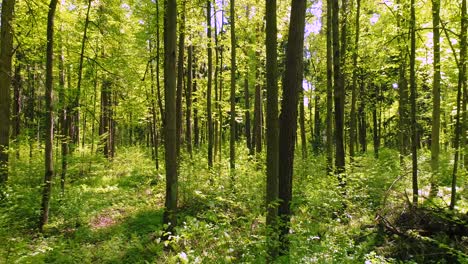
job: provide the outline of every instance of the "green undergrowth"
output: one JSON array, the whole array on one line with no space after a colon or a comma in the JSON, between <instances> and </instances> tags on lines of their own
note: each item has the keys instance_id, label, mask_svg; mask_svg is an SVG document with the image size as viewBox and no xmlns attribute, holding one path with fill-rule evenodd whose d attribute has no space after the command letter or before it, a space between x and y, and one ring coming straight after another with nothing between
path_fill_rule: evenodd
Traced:
<instances>
[{"instance_id":1,"label":"green undergrowth","mask_svg":"<svg viewBox=\"0 0 468 264\"><path fill-rule=\"evenodd\" d=\"M207 168L206 149L195 150L192 160L184 151L180 161L178 226L168 241L160 241L164 228L162 223L165 183L163 161L158 172L149 153L138 146L118 149L116 157L110 163L100 155L90 154L89 148L78 149L70 160L65 193L60 192L60 160L56 160L57 174L54 181L49 223L41 235L37 230L43 173L43 154L37 150L29 159L27 148L20 152L20 159L14 158L11 162L11 175L5 198L0 203L0 263L264 263L266 259L264 200L265 192L265 154L249 156L247 150L240 143L237 147L236 171L232 173L229 169L227 145L223 150L221 163L217 155L213 168ZM377 161L371 152L360 156L347 168L346 193L340 191L336 177L326 175L324 155L312 156L306 159L296 158L295 169L290 241L291 247L289 259L277 259L279 263L398 263L396 257L386 251L386 236L376 222L376 214L383 211L387 205L404 201L401 196L410 185L410 176L401 177L398 153L392 150L382 149ZM427 152L421 161L421 186L428 184L430 173L426 165ZM440 177L441 185L446 184L446 179Z\"/></svg>"}]
</instances>

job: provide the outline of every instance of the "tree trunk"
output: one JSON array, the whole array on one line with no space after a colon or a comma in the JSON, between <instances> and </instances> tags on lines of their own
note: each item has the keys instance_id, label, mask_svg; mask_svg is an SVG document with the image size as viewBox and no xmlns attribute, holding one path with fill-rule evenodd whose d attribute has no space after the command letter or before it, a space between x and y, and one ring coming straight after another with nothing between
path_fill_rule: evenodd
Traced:
<instances>
[{"instance_id":1,"label":"tree trunk","mask_svg":"<svg viewBox=\"0 0 468 264\"><path fill-rule=\"evenodd\" d=\"M235 22L235 0L230 0L230 11L231 33L231 76L230 99L230 167L233 171L235 168L235 139L236 123L235 119L236 115L235 106L236 81L236 45Z\"/></svg>"},{"instance_id":2,"label":"tree trunk","mask_svg":"<svg viewBox=\"0 0 468 264\"><path fill-rule=\"evenodd\" d=\"M297 114L298 94L302 84L303 70L303 56L304 38L305 20L306 0L292 0L290 24L288 38L288 44L286 52L286 65L283 86L283 96L279 128L279 197L281 201L279 205L279 216L282 222L280 230L281 255L287 255L289 250L289 241L287 237L289 230L289 226L291 214L290 203L292 199L292 182L295 142L297 123Z\"/></svg>"},{"instance_id":3,"label":"tree trunk","mask_svg":"<svg viewBox=\"0 0 468 264\"><path fill-rule=\"evenodd\" d=\"M315 93L314 106L314 139L313 150L315 154L318 154L321 150L323 145L321 136L322 134L321 129L321 119L319 106L320 96L318 91L317 89Z\"/></svg>"},{"instance_id":4,"label":"tree trunk","mask_svg":"<svg viewBox=\"0 0 468 264\"><path fill-rule=\"evenodd\" d=\"M248 73L246 73L244 85L244 89L245 109L245 134L247 145L248 150L249 148L249 155L252 155L254 150L253 145L252 147L253 142L251 134L251 130L250 105L249 83L248 80Z\"/></svg>"},{"instance_id":5,"label":"tree trunk","mask_svg":"<svg viewBox=\"0 0 468 264\"><path fill-rule=\"evenodd\" d=\"M212 62L212 47L211 24L211 0L207 0L207 29L208 47L207 52L208 50L208 67L207 90L207 115L208 137L208 164L210 168L213 166L213 151L214 139L212 113L212 102L211 98L212 94L212 67L213 69Z\"/></svg>"},{"instance_id":6,"label":"tree trunk","mask_svg":"<svg viewBox=\"0 0 468 264\"><path fill-rule=\"evenodd\" d=\"M299 109L299 120L301 133L300 131L301 140L302 158L302 159L306 159L307 157L307 143L305 127L305 118L304 99L304 91L302 86L300 89Z\"/></svg>"},{"instance_id":7,"label":"tree trunk","mask_svg":"<svg viewBox=\"0 0 468 264\"><path fill-rule=\"evenodd\" d=\"M277 18L276 14L277 4L277 0L270 0L266 2L266 78L267 90L266 113L267 161L266 167L267 179L266 202L267 208L266 223L269 231L267 239L268 253L270 260L274 260L278 256L277 237L277 226L278 208L277 204L278 196L279 158L279 141L278 98L278 86L277 73L278 69L277 60Z\"/></svg>"},{"instance_id":8,"label":"tree trunk","mask_svg":"<svg viewBox=\"0 0 468 264\"><path fill-rule=\"evenodd\" d=\"M350 142L349 146L350 160L352 163L355 155L355 142L357 142L356 131L357 122L356 121L356 110L357 92L358 88L357 79L358 70L357 66L358 58L359 38L360 28L360 14L361 0L357 0L356 17L355 24L356 28L355 39L355 46L353 52L353 64L352 97L351 102L350 125Z\"/></svg>"},{"instance_id":9,"label":"tree trunk","mask_svg":"<svg viewBox=\"0 0 468 264\"><path fill-rule=\"evenodd\" d=\"M110 148L109 143L110 139L110 111L111 93L112 95L111 88L111 81L107 78L103 80L101 90L101 114L100 123L99 134L101 141L101 147L104 155L108 160L110 157Z\"/></svg>"},{"instance_id":10,"label":"tree trunk","mask_svg":"<svg viewBox=\"0 0 468 264\"><path fill-rule=\"evenodd\" d=\"M176 217L178 194L178 180L177 163L176 140L176 52L176 40L177 18L177 0L168 0L165 2L164 37L164 74L165 108L164 136L166 173L166 196L165 201L164 224L168 224L168 231L174 231L174 228L177 224L177 215Z\"/></svg>"},{"instance_id":11,"label":"tree trunk","mask_svg":"<svg viewBox=\"0 0 468 264\"><path fill-rule=\"evenodd\" d=\"M460 146L460 138L462 130L462 126L460 118L460 114L461 100L462 89L466 90L466 72L467 32L467 23L466 0L462 0L461 23L460 48L459 74L458 78L457 97L457 106L456 127L454 147L455 149L454 166L452 176L451 196L451 200L449 208L452 210L454 209L456 202L456 196L457 174L458 162L459 158Z\"/></svg>"},{"instance_id":12,"label":"tree trunk","mask_svg":"<svg viewBox=\"0 0 468 264\"><path fill-rule=\"evenodd\" d=\"M441 80L440 55L440 0L432 0L433 28L434 59L433 66L434 71L432 95L433 99L432 120L431 145L431 167L432 171L431 180L431 195L437 194L437 177L439 169L440 137L440 84Z\"/></svg>"},{"instance_id":13,"label":"tree trunk","mask_svg":"<svg viewBox=\"0 0 468 264\"><path fill-rule=\"evenodd\" d=\"M412 161L412 177L413 199L413 206L417 208L418 200L418 171L417 156L418 140L417 121L416 117L417 113L416 98L417 98L416 91L416 71L415 67L416 49L416 27L415 4L415 0L411 0L411 5L410 34L410 41L411 45L410 50L410 89L411 93L410 95L411 107L412 143L411 141Z\"/></svg>"},{"instance_id":14,"label":"tree trunk","mask_svg":"<svg viewBox=\"0 0 468 264\"><path fill-rule=\"evenodd\" d=\"M199 126L198 109L196 106L197 101L198 101L196 96L193 100L195 107L193 107L194 128L194 145L198 150L200 143L200 137ZM194 76L195 79L193 83L193 94L196 94L197 90L197 86L196 75L195 73Z\"/></svg>"},{"instance_id":15,"label":"tree trunk","mask_svg":"<svg viewBox=\"0 0 468 264\"><path fill-rule=\"evenodd\" d=\"M67 158L68 160L68 133L67 110L68 106L65 95L65 74L64 61L63 46L62 37L59 37L59 47L60 51L59 60L59 100L61 104L59 111L59 120L61 128L61 150L62 154L61 167L61 191L63 196L65 190L65 184L66 176L68 165Z\"/></svg>"},{"instance_id":16,"label":"tree trunk","mask_svg":"<svg viewBox=\"0 0 468 264\"><path fill-rule=\"evenodd\" d=\"M255 95L254 116L254 133L255 151L259 154L262 150L262 92L261 85L257 82L255 89ZM257 72L257 74L257 80L259 77Z\"/></svg>"},{"instance_id":17,"label":"tree trunk","mask_svg":"<svg viewBox=\"0 0 468 264\"><path fill-rule=\"evenodd\" d=\"M373 118L373 138L374 152L374 156L377 160L379 158L379 154L380 140L379 133L378 112L377 110L378 106L378 102L379 92L378 85L374 84L372 84L373 88L374 88L373 99L372 120Z\"/></svg>"},{"instance_id":18,"label":"tree trunk","mask_svg":"<svg viewBox=\"0 0 468 264\"><path fill-rule=\"evenodd\" d=\"M367 123L365 109L366 96L365 95L365 86L364 81L361 81L360 86L360 102L358 111L359 127L359 139L361 148L361 152L364 153L367 151Z\"/></svg>"},{"instance_id":19,"label":"tree trunk","mask_svg":"<svg viewBox=\"0 0 468 264\"><path fill-rule=\"evenodd\" d=\"M181 155L180 154L180 147L182 140L181 138L182 134L182 96L184 80L184 61L185 39L185 5L186 1L182 1L182 9L180 21L179 32L178 55L177 81L176 102L176 146L177 156Z\"/></svg>"},{"instance_id":20,"label":"tree trunk","mask_svg":"<svg viewBox=\"0 0 468 264\"><path fill-rule=\"evenodd\" d=\"M80 58L78 68L78 79L76 96L75 96L72 109L73 111L72 115L75 122L74 124L75 130L75 134L73 139L73 143L77 145L79 140L79 127L80 113L79 109L80 105L81 87L82 77L83 65L84 55L87 37L87 31L89 22L89 18L91 5L92 0L89 0L88 3L87 11L85 20L84 31L82 39L81 46Z\"/></svg>"},{"instance_id":21,"label":"tree trunk","mask_svg":"<svg viewBox=\"0 0 468 264\"><path fill-rule=\"evenodd\" d=\"M12 24L15 1L13 0L3 0L1 12L1 26L0 49L0 120L3 120L0 123L0 186L6 183L8 179L8 153L9 145L10 123L10 96L11 74L13 50L13 37Z\"/></svg>"},{"instance_id":22,"label":"tree trunk","mask_svg":"<svg viewBox=\"0 0 468 264\"><path fill-rule=\"evenodd\" d=\"M332 0L327 0L327 25L326 29L327 49L327 112L326 135L326 140L327 170L327 174L331 174L333 171L333 59L332 38L333 40L332 31Z\"/></svg>"},{"instance_id":23,"label":"tree trunk","mask_svg":"<svg viewBox=\"0 0 468 264\"><path fill-rule=\"evenodd\" d=\"M21 122L22 100L21 101L22 95L21 97L22 89L22 83L23 83L21 74L23 59L23 55L21 51L16 51L16 64L14 72L14 78L13 83L14 93L13 110L13 114L12 119L13 117L12 132L12 140L17 141L20 134ZM19 148L15 152L18 158L19 156Z\"/></svg>"},{"instance_id":24,"label":"tree trunk","mask_svg":"<svg viewBox=\"0 0 468 264\"><path fill-rule=\"evenodd\" d=\"M158 104L162 121L163 126L165 121L164 115L165 116L162 100L160 80L160 27L159 6L159 0L157 0L156 3L156 86L158 98Z\"/></svg>"},{"instance_id":25,"label":"tree trunk","mask_svg":"<svg viewBox=\"0 0 468 264\"><path fill-rule=\"evenodd\" d=\"M187 69L187 75L186 98L186 140L187 150L189 153L191 158L192 156L192 127L191 123L192 105L192 60L193 46L189 46L188 48Z\"/></svg>"},{"instance_id":26,"label":"tree trunk","mask_svg":"<svg viewBox=\"0 0 468 264\"><path fill-rule=\"evenodd\" d=\"M333 55L334 90L335 116L335 149L336 147L335 159L336 173L341 187L345 186L344 174L345 170L345 161L344 138L344 96L345 98L343 75L341 71L341 51L339 45L339 7L338 0L332 0L332 22L333 44L333 49L334 57ZM342 34L346 34L343 31Z\"/></svg>"},{"instance_id":27,"label":"tree trunk","mask_svg":"<svg viewBox=\"0 0 468 264\"><path fill-rule=\"evenodd\" d=\"M58 0L51 0L49 7L47 25L47 42L46 65L45 101L46 105L46 110L45 125L46 129L45 152L45 173L39 222L39 229L42 233L44 225L48 223L49 215L49 206L52 187L52 177L54 173L53 168L53 104L52 100L53 98L52 94L53 90L53 55L54 33L54 18Z\"/></svg>"},{"instance_id":28,"label":"tree trunk","mask_svg":"<svg viewBox=\"0 0 468 264\"><path fill-rule=\"evenodd\" d=\"M152 152L154 153L154 157L156 170L159 170L159 161L158 148L159 150L158 137L157 118L156 107L154 85L153 61L150 61L150 65L151 83L150 87L151 89L151 119L152 117L151 125L153 149ZM151 41L149 41L149 43L150 55L152 52L152 48Z\"/></svg>"}]
</instances>

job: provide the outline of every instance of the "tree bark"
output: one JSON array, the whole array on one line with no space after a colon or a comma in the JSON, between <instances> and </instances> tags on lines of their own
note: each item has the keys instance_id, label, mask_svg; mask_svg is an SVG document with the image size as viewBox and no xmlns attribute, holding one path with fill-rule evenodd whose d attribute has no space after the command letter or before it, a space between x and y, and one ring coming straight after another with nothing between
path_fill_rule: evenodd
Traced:
<instances>
[{"instance_id":1,"label":"tree bark","mask_svg":"<svg viewBox=\"0 0 468 264\"><path fill-rule=\"evenodd\" d=\"M250 95L249 90L248 73L246 73L244 84L244 91L245 111L245 135L246 139L247 147L249 151L249 155L252 155L254 150L253 145L252 147L253 142L251 134L251 127L250 106Z\"/></svg>"},{"instance_id":2,"label":"tree bark","mask_svg":"<svg viewBox=\"0 0 468 264\"><path fill-rule=\"evenodd\" d=\"M254 138L255 146L251 147L255 147L255 151L259 154L262 150L262 92L261 85L257 82L255 89L255 94L254 115ZM259 79L259 75L257 72L257 79Z\"/></svg>"},{"instance_id":3,"label":"tree bark","mask_svg":"<svg viewBox=\"0 0 468 264\"><path fill-rule=\"evenodd\" d=\"M372 110L373 128L373 138L374 152L374 156L377 160L379 157L380 139L379 132L378 111L378 107L379 101L378 96L379 98L379 92L378 85L374 84L372 84L372 85L374 89L373 94L373 106Z\"/></svg>"},{"instance_id":4,"label":"tree bark","mask_svg":"<svg viewBox=\"0 0 468 264\"><path fill-rule=\"evenodd\" d=\"M305 118L304 99L304 91L302 86L300 89L299 109L299 117L301 142L302 158L302 159L306 159L307 157L307 143L305 127Z\"/></svg>"},{"instance_id":5,"label":"tree bark","mask_svg":"<svg viewBox=\"0 0 468 264\"><path fill-rule=\"evenodd\" d=\"M432 121L431 144L431 167L432 171L431 180L431 194L437 194L437 177L439 169L440 137L440 84L441 80L440 53L440 0L432 0L433 28L433 35L434 55L433 68L434 70L432 96L433 98Z\"/></svg>"},{"instance_id":6,"label":"tree bark","mask_svg":"<svg viewBox=\"0 0 468 264\"><path fill-rule=\"evenodd\" d=\"M207 115L208 137L208 166L211 168L213 165L213 151L214 139L212 113L212 74L213 70L212 61L212 47L211 24L211 0L207 0L207 27L208 49L207 48L208 56L208 69L207 92Z\"/></svg>"},{"instance_id":7,"label":"tree bark","mask_svg":"<svg viewBox=\"0 0 468 264\"><path fill-rule=\"evenodd\" d=\"M182 134L182 98L184 79L184 61L185 39L185 5L186 1L182 1L182 9L179 27L179 32L178 55L177 81L176 102L176 146L177 156L181 155L180 154L180 147L182 140L181 138Z\"/></svg>"},{"instance_id":8,"label":"tree bark","mask_svg":"<svg viewBox=\"0 0 468 264\"><path fill-rule=\"evenodd\" d=\"M341 187L343 188L345 185L344 172L345 174L345 161L344 138L344 96L345 98L343 75L341 71L341 67L342 63L339 37L339 7L338 0L332 0L332 24L333 46L333 58L334 88L335 122L335 149L336 147L335 159L336 173Z\"/></svg>"},{"instance_id":9,"label":"tree bark","mask_svg":"<svg viewBox=\"0 0 468 264\"><path fill-rule=\"evenodd\" d=\"M23 53L17 50L16 53L16 63L14 73L13 86L14 90L13 113L12 136L12 140L17 141L21 131L21 120L22 102L21 98L22 88L23 82L21 73L22 69L23 57ZM19 148L15 152L18 158L19 156Z\"/></svg>"},{"instance_id":10,"label":"tree bark","mask_svg":"<svg viewBox=\"0 0 468 264\"><path fill-rule=\"evenodd\" d=\"M230 11L231 33L231 74L230 97L230 166L231 170L235 170L235 145L236 123L235 119L236 115L235 106L236 81L236 43L235 20L235 0L230 0Z\"/></svg>"},{"instance_id":11,"label":"tree bark","mask_svg":"<svg viewBox=\"0 0 468 264\"><path fill-rule=\"evenodd\" d=\"M355 142L357 142L356 131L357 122L356 113L357 90L358 90L357 84L358 72L358 66L357 68L358 60L359 41L360 27L360 14L361 0L357 0L356 17L355 24L356 28L355 37L355 45L353 53L353 64L352 97L351 102L350 125L350 142L349 146L350 160L352 163L355 155Z\"/></svg>"},{"instance_id":12,"label":"tree bark","mask_svg":"<svg viewBox=\"0 0 468 264\"><path fill-rule=\"evenodd\" d=\"M88 3L87 11L85 20L84 31L82 39L81 46L80 58L78 68L78 75L77 90L75 98L74 97L73 108L72 106L73 111L72 115L75 122L74 124L75 130L75 134L73 138L73 143L78 145L79 141L79 127L80 113L79 109L80 105L81 89L82 76L83 66L84 55L86 43L87 35L87 31L89 23L89 18L92 0L89 0Z\"/></svg>"},{"instance_id":13,"label":"tree bark","mask_svg":"<svg viewBox=\"0 0 468 264\"><path fill-rule=\"evenodd\" d=\"M65 189L65 185L66 175L68 167L68 131L68 123L67 112L68 104L66 100L65 93L65 72L64 63L63 44L62 37L59 37L59 47L60 51L59 60L59 98L61 105L60 104L59 120L61 128L61 150L62 154L61 167L61 173L60 177L61 183L61 191L63 196Z\"/></svg>"},{"instance_id":14,"label":"tree bark","mask_svg":"<svg viewBox=\"0 0 468 264\"><path fill-rule=\"evenodd\" d=\"M279 127L279 197L281 201L279 205L278 213L282 223L280 230L281 255L287 255L289 250L289 242L287 235L289 232L289 226L291 214L290 203L292 199L292 182L295 142L297 123L297 114L298 94L302 84L303 70L303 56L304 38L305 20L306 0L292 0L291 14L288 38L288 44L286 52L286 65L283 86L283 96Z\"/></svg>"},{"instance_id":15,"label":"tree bark","mask_svg":"<svg viewBox=\"0 0 468 264\"><path fill-rule=\"evenodd\" d=\"M3 0L2 4L1 17L0 55L0 120L2 120L0 123L0 187L8 181L8 153L9 145L10 123L10 98L11 76L13 49L13 39L12 24L15 1L13 0Z\"/></svg>"},{"instance_id":16,"label":"tree bark","mask_svg":"<svg viewBox=\"0 0 468 264\"><path fill-rule=\"evenodd\" d=\"M462 0L461 21L460 48L459 74L458 78L457 95L457 106L456 127L454 147L455 149L454 166L452 176L451 196L451 200L449 208L453 210L456 204L456 196L457 174L458 162L459 158L460 146L459 147L462 130L462 126L461 122L460 117L461 98L462 90L466 90L466 68L467 36L468 19L466 10L467 8L466 0Z\"/></svg>"},{"instance_id":17,"label":"tree bark","mask_svg":"<svg viewBox=\"0 0 468 264\"><path fill-rule=\"evenodd\" d=\"M410 89L411 93L410 95L411 107L412 143L411 141L412 161L412 177L413 199L413 206L417 208L418 200L418 171L417 156L418 140L417 121L416 117L417 113L416 98L417 98L416 91L416 71L415 67L416 49L416 27L415 4L415 0L411 0L411 5L410 10L411 14L410 23L410 44L411 42L410 51Z\"/></svg>"},{"instance_id":18,"label":"tree bark","mask_svg":"<svg viewBox=\"0 0 468 264\"><path fill-rule=\"evenodd\" d=\"M45 173L39 222L39 229L42 233L44 225L48 223L49 215L49 206L52 187L52 178L54 173L53 162L53 104L52 100L53 86L53 56L54 34L54 20L56 8L58 0L51 0L49 7L47 25L47 41L46 64L45 102L46 106L45 126L46 130L45 151Z\"/></svg>"},{"instance_id":19,"label":"tree bark","mask_svg":"<svg viewBox=\"0 0 468 264\"><path fill-rule=\"evenodd\" d=\"M165 202L164 223L168 225L168 231L172 232L177 224L177 217L176 213L177 209L178 191L177 153L176 150L176 66L176 44L177 14L177 0L166 0L165 4L164 35L164 74L165 108L164 136L166 172L166 195Z\"/></svg>"},{"instance_id":20,"label":"tree bark","mask_svg":"<svg viewBox=\"0 0 468 264\"><path fill-rule=\"evenodd\" d=\"M327 0L327 25L326 29L327 49L327 112L326 135L326 140L327 170L327 174L333 173L333 59L332 38L333 40L332 31L332 0Z\"/></svg>"},{"instance_id":21,"label":"tree bark","mask_svg":"<svg viewBox=\"0 0 468 264\"><path fill-rule=\"evenodd\" d=\"M266 169L267 179L266 202L267 210L266 223L269 230L267 240L269 260L273 260L278 256L277 237L277 226L278 208L277 203L278 197L279 163L279 140L278 97L278 78L277 73L278 69L277 58L277 0L270 0L266 2L266 82L267 86L266 97L266 118L267 162Z\"/></svg>"},{"instance_id":22,"label":"tree bark","mask_svg":"<svg viewBox=\"0 0 468 264\"><path fill-rule=\"evenodd\" d=\"M193 46L190 45L188 48L187 69L187 75L186 98L186 140L187 150L189 153L191 158L192 156L192 125L191 121L192 109L192 60Z\"/></svg>"}]
</instances>

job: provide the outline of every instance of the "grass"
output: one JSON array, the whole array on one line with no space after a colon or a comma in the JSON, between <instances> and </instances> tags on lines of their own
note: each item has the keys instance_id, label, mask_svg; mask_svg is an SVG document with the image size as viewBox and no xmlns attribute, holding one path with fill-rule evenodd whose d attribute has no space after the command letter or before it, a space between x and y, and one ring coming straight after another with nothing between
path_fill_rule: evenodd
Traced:
<instances>
[{"instance_id":1,"label":"grass","mask_svg":"<svg viewBox=\"0 0 468 264\"><path fill-rule=\"evenodd\" d=\"M164 202L164 170L156 171L148 153L143 148L133 147L119 149L114 160L110 163L99 155L91 155L87 149L80 149L71 160L65 194L61 194L57 177L55 178L49 223L42 235L36 229L39 211L43 165L42 155L38 150L30 160L26 155L27 150L22 151L21 159L13 159L11 163L11 180L0 210L0 242L0 263L257 263L265 263L265 218L264 214L265 178L264 155L248 156L245 148L239 144L236 174L231 174L228 168L228 149L223 149L223 162L216 161L215 166L208 170L204 149L198 150L191 161L184 153L180 165L179 188L179 225L169 241L160 241L163 230L162 218ZM303 160L298 157L295 164L294 191L290 263L390 263L395 261L384 249L386 239L376 224L375 215L382 207L382 203L387 195L390 203L402 202L401 195L410 184L410 177L405 177L393 184L400 173L399 159L395 151L383 149L377 161L371 153L358 157L353 166L347 169L347 193L344 198L336 187L338 183L335 177L325 175L325 158L321 155ZM427 183L430 176L423 156L420 177L422 186ZM346 217L339 217L344 203ZM392 190L386 191L392 185Z\"/></svg>"}]
</instances>

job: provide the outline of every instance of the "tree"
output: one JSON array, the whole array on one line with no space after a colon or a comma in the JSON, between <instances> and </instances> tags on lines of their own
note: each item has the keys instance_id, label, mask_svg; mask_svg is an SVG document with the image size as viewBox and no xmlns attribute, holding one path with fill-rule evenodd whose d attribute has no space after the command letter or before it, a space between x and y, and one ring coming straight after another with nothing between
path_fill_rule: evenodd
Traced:
<instances>
[{"instance_id":1,"label":"tree","mask_svg":"<svg viewBox=\"0 0 468 264\"><path fill-rule=\"evenodd\" d=\"M341 67L342 63L341 58L341 51L345 49L340 50L339 31L339 7L338 0L332 0L332 32L333 60L334 101L335 111L335 146L336 150L335 157L335 161L336 171L341 187L344 187L345 183L343 178L345 170L345 161L344 138L344 104L345 100L344 83L343 75L341 71ZM346 34L343 31L342 34Z\"/></svg>"},{"instance_id":2,"label":"tree","mask_svg":"<svg viewBox=\"0 0 468 264\"><path fill-rule=\"evenodd\" d=\"M6 0L2 1L1 19L0 55L0 136L0 185L4 184L8 179L8 153L9 145L10 123L10 98L11 76L13 49L13 40L12 23L15 1Z\"/></svg>"},{"instance_id":3,"label":"tree","mask_svg":"<svg viewBox=\"0 0 468 264\"><path fill-rule=\"evenodd\" d=\"M176 110L176 143L177 155L180 156L180 150L182 130L182 93L184 81L184 61L185 39L185 11L186 1L182 1L182 9L179 27L179 35L178 52L177 73Z\"/></svg>"},{"instance_id":4,"label":"tree","mask_svg":"<svg viewBox=\"0 0 468 264\"><path fill-rule=\"evenodd\" d=\"M351 102L350 125L350 130L349 153L351 161L352 162L355 155L355 143L357 142L356 131L357 124L356 117L356 107L358 83L357 81L358 77L358 69L357 65L358 61L359 36L360 26L360 16L361 0L357 0L356 14L355 27L356 27L354 48L353 53L353 64L352 95Z\"/></svg>"},{"instance_id":5,"label":"tree","mask_svg":"<svg viewBox=\"0 0 468 264\"><path fill-rule=\"evenodd\" d=\"M278 210L277 203L278 195L279 151L278 94L277 71L278 70L277 61L277 20L276 11L277 5L276 0L265 1L266 5L266 14L265 18L266 22L266 83L267 87L266 94L266 138L267 144L266 149L267 160L266 169L267 179L266 202L267 210L266 223L271 231L267 244L269 245L268 254L272 260L278 255L278 249L276 243L277 234L276 234Z\"/></svg>"},{"instance_id":6,"label":"tree","mask_svg":"<svg viewBox=\"0 0 468 264\"><path fill-rule=\"evenodd\" d=\"M451 199L449 208L452 210L454 209L456 202L456 196L457 174L458 165L460 153L460 139L462 132L462 126L460 118L461 108L461 98L462 90L466 91L466 64L467 42L468 19L466 10L467 8L466 0L462 0L461 13L461 23L460 46L460 58L458 68L458 72L457 99L457 105L456 126L454 146L455 150L454 162L452 175L451 194Z\"/></svg>"},{"instance_id":7,"label":"tree","mask_svg":"<svg viewBox=\"0 0 468 264\"><path fill-rule=\"evenodd\" d=\"M326 38L327 46L326 50L327 56L326 61L327 59L327 112L326 135L327 140L326 143L327 165L327 173L330 174L333 170L333 139L332 141L333 133L333 70L333 61L332 38L332 0L327 0L327 6L326 19L327 23L326 30Z\"/></svg>"},{"instance_id":8,"label":"tree","mask_svg":"<svg viewBox=\"0 0 468 264\"><path fill-rule=\"evenodd\" d=\"M411 109L411 134L412 142L411 140L412 163L412 177L413 199L413 206L417 207L418 201L418 168L417 157L418 139L417 122L416 118L417 112L416 99L417 97L416 92L416 71L415 67L416 51L416 27L415 4L415 0L411 0L411 5L410 10L411 14L410 23L410 87L411 95L410 93Z\"/></svg>"},{"instance_id":9,"label":"tree","mask_svg":"<svg viewBox=\"0 0 468 264\"><path fill-rule=\"evenodd\" d=\"M236 115L235 106L236 80L236 45L235 22L235 0L230 0L230 12L231 34L231 74L230 97L230 167L233 171L235 168L235 141L236 121L235 119Z\"/></svg>"},{"instance_id":10,"label":"tree","mask_svg":"<svg viewBox=\"0 0 468 264\"><path fill-rule=\"evenodd\" d=\"M84 55L87 37L87 32L88 28L91 5L92 0L89 0L87 10L85 21L84 30L83 36L81 44L81 49L78 70L78 75L77 92L73 104L73 110L72 117L74 121L75 133L72 136L74 145L79 143L79 128L80 112L79 112L81 92L82 79L83 65Z\"/></svg>"},{"instance_id":11,"label":"tree","mask_svg":"<svg viewBox=\"0 0 468 264\"><path fill-rule=\"evenodd\" d=\"M53 58L54 36L54 21L56 8L58 0L51 0L49 7L47 23L47 41L46 64L46 81L45 86L46 90L45 95L46 112L45 123L46 132L45 153L45 173L40 214L39 225L39 229L42 233L44 225L48 223L49 215L49 206L52 187L52 178L54 173L53 162L53 104L52 100L53 86Z\"/></svg>"},{"instance_id":12,"label":"tree","mask_svg":"<svg viewBox=\"0 0 468 264\"><path fill-rule=\"evenodd\" d=\"M290 203L292 199L292 183L295 141L297 126L297 108L299 92L302 84L303 70L303 58L304 40L305 20L306 0L292 0L291 12L288 39L288 44L286 52L285 71L283 86L283 99L281 105L281 111L279 125L279 193L280 202L278 212L281 221L280 238L281 247L280 254L285 256L288 252L289 246L287 235L289 232L289 226L291 214Z\"/></svg>"},{"instance_id":13,"label":"tree","mask_svg":"<svg viewBox=\"0 0 468 264\"><path fill-rule=\"evenodd\" d=\"M250 107L250 98L249 87L248 74L247 72L245 77L244 84L244 91L245 111L245 134L247 147L249 150L249 155L252 155L254 151L254 146L252 146L253 141L252 139L251 128Z\"/></svg>"},{"instance_id":14,"label":"tree","mask_svg":"<svg viewBox=\"0 0 468 264\"><path fill-rule=\"evenodd\" d=\"M440 51L440 0L432 0L433 30L433 40L434 56L433 67L434 71L433 82L432 96L433 100L432 119L431 146L431 167L432 171L431 188L431 193L437 192L436 181L437 175L439 170L440 134L440 84L441 80Z\"/></svg>"},{"instance_id":15,"label":"tree","mask_svg":"<svg viewBox=\"0 0 468 264\"><path fill-rule=\"evenodd\" d=\"M192 61L193 47L191 44L188 48L187 69L187 75L186 98L186 140L187 150L189 153L192 158L192 127L191 123L192 105Z\"/></svg>"},{"instance_id":16,"label":"tree","mask_svg":"<svg viewBox=\"0 0 468 264\"><path fill-rule=\"evenodd\" d=\"M255 152L260 153L262 150L262 121L263 117L262 112L262 91L260 83L257 83L255 89L254 111L254 134L253 139L252 148L255 148ZM257 80L259 77L259 72L257 72Z\"/></svg>"},{"instance_id":17,"label":"tree","mask_svg":"<svg viewBox=\"0 0 468 264\"><path fill-rule=\"evenodd\" d=\"M166 0L165 5L164 30L164 81L165 103L164 141L165 149L166 179L166 193L165 202L164 223L168 225L168 230L172 232L177 223L177 219L176 215L178 196L178 181L177 162L176 139L176 45L177 13L177 0Z\"/></svg>"},{"instance_id":18,"label":"tree","mask_svg":"<svg viewBox=\"0 0 468 264\"><path fill-rule=\"evenodd\" d=\"M213 167L213 154L214 136L212 116L212 75L213 71L212 60L212 47L211 24L211 0L207 0L207 30L208 46L207 50L208 54L208 63L207 94L207 115L208 137L208 163L209 167Z\"/></svg>"}]
</instances>

